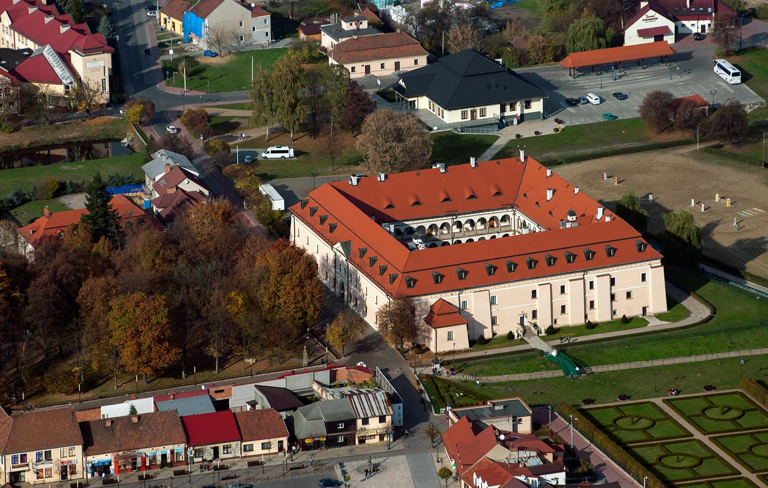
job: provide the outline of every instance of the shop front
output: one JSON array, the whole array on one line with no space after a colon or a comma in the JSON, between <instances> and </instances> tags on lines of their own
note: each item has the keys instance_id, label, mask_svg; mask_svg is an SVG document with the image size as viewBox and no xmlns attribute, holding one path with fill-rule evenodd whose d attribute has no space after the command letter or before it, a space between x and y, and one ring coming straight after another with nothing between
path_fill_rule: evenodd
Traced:
<instances>
[{"instance_id":1,"label":"shop front","mask_svg":"<svg viewBox=\"0 0 768 488\"><path fill-rule=\"evenodd\" d=\"M77 468L77 459L72 459L70 460L64 460L60 461L60 470L59 468L60 481L65 481L70 479L74 479L78 477Z\"/></svg>"},{"instance_id":2,"label":"shop front","mask_svg":"<svg viewBox=\"0 0 768 488\"><path fill-rule=\"evenodd\" d=\"M95 477L100 478L108 476L114 474L113 462L112 458L106 458L87 462L87 471L90 477Z\"/></svg>"}]
</instances>

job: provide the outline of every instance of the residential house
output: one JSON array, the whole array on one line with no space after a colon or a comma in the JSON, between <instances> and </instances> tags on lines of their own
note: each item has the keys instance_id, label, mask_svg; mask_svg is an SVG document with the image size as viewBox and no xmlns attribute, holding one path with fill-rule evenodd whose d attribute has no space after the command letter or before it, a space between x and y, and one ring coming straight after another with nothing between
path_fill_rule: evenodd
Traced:
<instances>
[{"instance_id":1,"label":"residential house","mask_svg":"<svg viewBox=\"0 0 768 488\"><path fill-rule=\"evenodd\" d=\"M459 419L464 418L483 426L492 425L501 430L522 434L533 434L532 417L532 409L520 398L507 398L509 399L490 400L484 405L470 407L452 408L448 410L449 425L456 423Z\"/></svg>"},{"instance_id":2,"label":"residential house","mask_svg":"<svg viewBox=\"0 0 768 488\"><path fill-rule=\"evenodd\" d=\"M87 209L80 209L52 212L46 207L43 215L31 223L16 230L21 238L19 251L27 256L29 260L34 261L35 252L47 239L63 239L67 230L70 225L78 224L82 215L87 214ZM144 211L124 195L116 195L110 201L112 209L116 211L118 220L123 229L142 226L153 221Z\"/></svg>"},{"instance_id":3,"label":"residential house","mask_svg":"<svg viewBox=\"0 0 768 488\"><path fill-rule=\"evenodd\" d=\"M544 91L533 85L512 71L493 60L473 50L466 50L441 58L438 62L403 74L394 88L401 98L408 101L409 108L417 110L428 110L446 124L463 125L496 124L500 121L519 123L525 120L537 120L543 117L543 100L546 95Z\"/></svg>"},{"instance_id":4,"label":"residential house","mask_svg":"<svg viewBox=\"0 0 768 488\"><path fill-rule=\"evenodd\" d=\"M120 403L108 405L104 405L100 407L100 418L102 419L123 417L131 415L133 409L133 413L140 414L150 413L155 411L154 399L151 397L146 398L132 398Z\"/></svg>"},{"instance_id":5,"label":"residential house","mask_svg":"<svg viewBox=\"0 0 768 488\"><path fill-rule=\"evenodd\" d=\"M185 171L199 178L199 172L186 156L168 150L162 149L152 154L152 160L142 166L142 170L145 174L145 180L144 184L147 189L151 189L153 184L162 176L168 172L173 167L177 165L181 166Z\"/></svg>"},{"instance_id":6,"label":"residential house","mask_svg":"<svg viewBox=\"0 0 768 488\"><path fill-rule=\"evenodd\" d=\"M324 448L356 445L358 419L348 398L334 400L320 401L298 408L293 416L293 433L302 450L312 450Z\"/></svg>"},{"instance_id":7,"label":"residential house","mask_svg":"<svg viewBox=\"0 0 768 488\"><path fill-rule=\"evenodd\" d=\"M378 13L378 9L372 4L367 6L363 9L359 15L366 18L369 26L374 27L380 26L383 23Z\"/></svg>"},{"instance_id":8,"label":"residential house","mask_svg":"<svg viewBox=\"0 0 768 488\"><path fill-rule=\"evenodd\" d=\"M357 420L357 444L369 444L392 441L394 432L392 423L393 411L387 393L379 389L352 389L348 392L343 393L350 401Z\"/></svg>"},{"instance_id":9,"label":"residential house","mask_svg":"<svg viewBox=\"0 0 768 488\"><path fill-rule=\"evenodd\" d=\"M251 13L251 44L265 43L268 44L272 42L271 14L262 7L262 6L255 3L243 4Z\"/></svg>"},{"instance_id":10,"label":"residential house","mask_svg":"<svg viewBox=\"0 0 768 488\"><path fill-rule=\"evenodd\" d=\"M256 456L273 455L285 452L288 446L289 433L282 416L275 409L263 409L259 410L251 410L234 413L240 431L242 446L242 456Z\"/></svg>"},{"instance_id":11,"label":"residential house","mask_svg":"<svg viewBox=\"0 0 768 488\"><path fill-rule=\"evenodd\" d=\"M350 73L351 78L358 78L369 75L380 76L386 76L416 69L426 66L428 52L423 49L418 41L407 34L400 32L377 34L360 37L354 36L344 42L338 43L329 53L329 64L336 64L343 65Z\"/></svg>"},{"instance_id":12,"label":"residential house","mask_svg":"<svg viewBox=\"0 0 768 488\"><path fill-rule=\"evenodd\" d=\"M341 21L321 26L321 47L328 51L332 50L338 44L350 39L356 39L364 36L368 36L381 33L377 28L369 27L367 18L359 15L341 19Z\"/></svg>"},{"instance_id":13,"label":"residential house","mask_svg":"<svg viewBox=\"0 0 768 488\"><path fill-rule=\"evenodd\" d=\"M246 407L238 407L238 411L251 410L272 409L278 412L284 418L306 403L297 397L292 391L286 388L273 387L253 384L253 399L246 402Z\"/></svg>"},{"instance_id":14,"label":"residential house","mask_svg":"<svg viewBox=\"0 0 768 488\"><path fill-rule=\"evenodd\" d=\"M24 483L33 484L56 483L63 481L84 479L83 438L72 407L65 407L8 414L0 408L0 446L2 482L13 484Z\"/></svg>"},{"instance_id":15,"label":"residential house","mask_svg":"<svg viewBox=\"0 0 768 488\"><path fill-rule=\"evenodd\" d=\"M181 420L175 411L165 411L111 418L94 420L80 423L85 445L86 469L90 476L111 475L160 468L176 463L184 466L186 438Z\"/></svg>"},{"instance_id":16,"label":"residential house","mask_svg":"<svg viewBox=\"0 0 768 488\"><path fill-rule=\"evenodd\" d=\"M291 207L291 240L317 261L319 279L375 329L378 310L396 296L412 297L420 321L440 298L456 307L468 322L466 340L524 333L543 333L548 326L560 327L666 312L666 288L661 255L645 242L639 232L601 204L522 152L519 157L458 165L356 178L323 184Z\"/></svg>"},{"instance_id":17,"label":"residential house","mask_svg":"<svg viewBox=\"0 0 768 488\"><path fill-rule=\"evenodd\" d=\"M223 460L240 457L241 453L240 433L233 412L228 410L218 412L181 417L182 424L187 435L187 445L193 449L193 462L219 460Z\"/></svg>"},{"instance_id":18,"label":"residential house","mask_svg":"<svg viewBox=\"0 0 768 488\"><path fill-rule=\"evenodd\" d=\"M469 348L468 320L462 316L458 308L452 304L442 299L438 299L432 306L429 313L424 319L429 328L429 337L428 341L430 350L436 354L452 352Z\"/></svg>"},{"instance_id":19,"label":"residential house","mask_svg":"<svg viewBox=\"0 0 768 488\"><path fill-rule=\"evenodd\" d=\"M171 224L187 207L206 201L211 195L210 191L201 180L178 164L172 166L167 162L164 167L164 173L160 176L156 177L156 181L152 184L151 201L151 207L157 218L167 225Z\"/></svg>"},{"instance_id":20,"label":"residential house","mask_svg":"<svg viewBox=\"0 0 768 488\"><path fill-rule=\"evenodd\" d=\"M303 24L298 27L297 31L301 40L306 40L316 42L321 42L322 38L321 31L321 24L317 23L312 23L308 24Z\"/></svg>"},{"instance_id":21,"label":"residential house","mask_svg":"<svg viewBox=\"0 0 768 488\"><path fill-rule=\"evenodd\" d=\"M192 5L184 0L171 0L163 6L160 11L161 26L167 30L179 35L184 35L183 24L184 15L188 12Z\"/></svg>"},{"instance_id":22,"label":"residential house","mask_svg":"<svg viewBox=\"0 0 768 488\"><path fill-rule=\"evenodd\" d=\"M176 411L178 416L184 417L192 415L196 415L212 413L216 411L207 390L197 391L179 393L173 392L165 396L154 397L155 406L157 411Z\"/></svg>"},{"instance_id":23,"label":"residential house","mask_svg":"<svg viewBox=\"0 0 768 488\"><path fill-rule=\"evenodd\" d=\"M233 0L199 0L184 14L183 25L185 42L192 42L198 44L204 49L217 49L221 48L236 49L253 42L253 34L264 33L264 27L269 25L269 32L271 37L271 26L269 20L264 24L264 17L259 10L254 7L250 8L246 4ZM257 16L252 17L255 11Z\"/></svg>"},{"instance_id":24,"label":"residential house","mask_svg":"<svg viewBox=\"0 0 768 488\"><path fill-rule=\"evenodd\" d=\"M13 68L14 76L30 89L44 91L46 96L55 96L61 101L76 84L82 82L100 93L99 102L106 103L110 97L110 79L112 72L112 54L115 49L109 46L101 33L92 33L86 23L76 24L69 14L61 15L54 3L43 0L0 0L0 48L15 50L32 49L33 54Z\"/></svg>"},{"instance_id":25,"label":"residential house","mask_svg":"<svg viewBox=\"0 0 768 488\"><path fill-rule=\"evenodd\" d=\"M672 44L677 40L677 35L712 32L715 14L726 13L736 17L736 11L721 0L640 0L639 8L634 16L626 22L624 41L626 46L662 41Z\"/></svg>"}]
</instances>

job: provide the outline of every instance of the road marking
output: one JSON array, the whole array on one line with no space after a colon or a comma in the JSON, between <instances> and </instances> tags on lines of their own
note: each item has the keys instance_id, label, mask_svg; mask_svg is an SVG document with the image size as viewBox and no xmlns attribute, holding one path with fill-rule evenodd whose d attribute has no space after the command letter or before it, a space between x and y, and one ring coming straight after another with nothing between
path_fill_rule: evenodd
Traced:
<instances>
[{"instance_id":1,"label":"road marking","mask_svg":"<svg viewBox=\"0 0 768 488\"><path fill-rule=\"evenodd\" d=\"M721 81L717 83L720 85L732 94L735 93L727 84Z\"/></svg>"}]
</instances>

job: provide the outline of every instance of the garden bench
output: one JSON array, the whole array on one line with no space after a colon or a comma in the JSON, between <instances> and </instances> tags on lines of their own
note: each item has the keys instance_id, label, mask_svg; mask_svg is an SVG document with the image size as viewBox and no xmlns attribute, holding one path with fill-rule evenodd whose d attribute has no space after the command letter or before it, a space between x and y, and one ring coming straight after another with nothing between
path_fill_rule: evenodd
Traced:
<instances>
[{"instance_id":1,"label":"garden bench","mask_svg":"<svg viewBox=\"0 0 768 488\"><path fill-rule=\"evenodd\" d=\"M618 400L621 401L626 401L630 399L630 396L625 394L622 394L618 396Z\"/></svg>"},{"instance_id":2,"label":"garden bench","mask_svg":"<svg viewBox=\"0 0 768 488\"><path fill-rule=\"evenodd\" d=\"M710 392L715 390L716 388L715 386L711 385L705 385L703 388L704 391L706 392Z\"/></svg>"},{"instance_id":3,"label":"garden bench","mask_svg":"<svg viewBox=\"0 0 768 488\"><path fill-rule=\"evenodd\" d=\"M594 404L595 400L590 398L587 398L582 400L582 405L584 405L585 406Z\"/></svg>"}]
</instances>

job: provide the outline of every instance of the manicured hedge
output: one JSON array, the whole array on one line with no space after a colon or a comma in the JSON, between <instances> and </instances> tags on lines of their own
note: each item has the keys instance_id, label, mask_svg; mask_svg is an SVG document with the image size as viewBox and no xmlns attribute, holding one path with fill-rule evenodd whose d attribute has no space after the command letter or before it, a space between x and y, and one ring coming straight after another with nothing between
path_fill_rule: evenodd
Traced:
<instances>
[{"instance_id":1,"label":"manicured hedge","mask_svg":"<svg viewBox=\"0 0 768 488\"><path fill-rule=\"evenodd\" d=\"M544 159L540 162L546 166L551 166L561 164L566 164L607 157L635 153L662 149L682 146L696 144L696 139L685 138L687 139L682 139L623 147L613 148L570 155L559 156L553 159ZM711 137L701 137L699 141L705 141L711 139Z\"/></svg>"},{"instance_id":2,"label":"manicured hedge","mask_svg":"<svg viewBox=\"0 0 768 488\"><path fill-rule=\"evenodd\" d=\"M569 416L573 416L575 426L580 432L637 480L642 480L647 477L646 484L647 488L664 488L664 484L655 475L612 440L607 435L591 422L583 417L576 408L565 402L560 402L557 407L562 416L567 419Z\"/></svg>"},{"instance_id":3,"label":"manicured hedge","mask_svg":"<svg viewBox=\"0 0 768 488\"><path fill-rule=\"evenodd\" d=\"M744 376L741 381L741 388L761 404L766 407L768 407L768 389L767 389L755 381L750 377Z\"/></svg>"},{"instance_id":4,"label":"manicured hedge","mask_svg":"<svg viewBox=\"0 0 768 488\"><path fill-rule=\"evenodd\" d=\"M434 376L430 375L422 375L421 378L425 389L431 401L434 413L438 414L442 409L446 407L438 388L435 383Z\"/></svg>"},{"instance_id":5,"label":"manicured hedge","mask_svg":"<svg viewBox=\"0 0 768 488\"><path fill-rule=\"evenodd\" d=\"M768 286L768 279L739 269L717 260L706 256L702 256L701 262L705 264L725 272L742 278L748 281L764 286Z\"/></svg>"}]
</instances>

